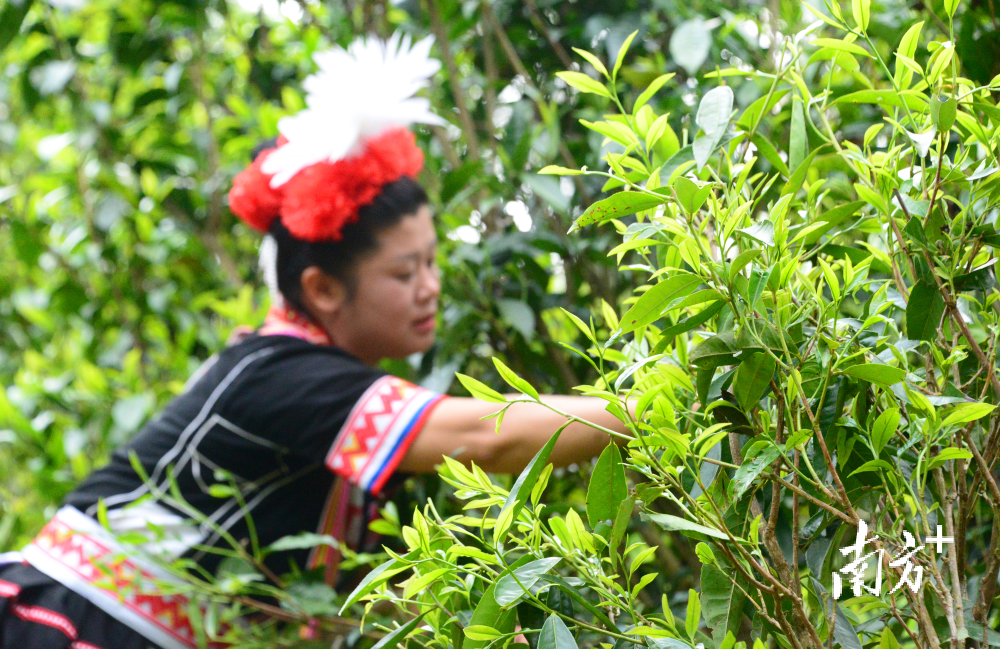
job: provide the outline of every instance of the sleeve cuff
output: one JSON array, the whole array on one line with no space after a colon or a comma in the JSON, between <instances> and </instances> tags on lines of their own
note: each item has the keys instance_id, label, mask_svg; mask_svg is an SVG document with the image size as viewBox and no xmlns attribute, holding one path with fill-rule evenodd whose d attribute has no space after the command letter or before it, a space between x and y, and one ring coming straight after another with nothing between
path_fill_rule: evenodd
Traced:
<instances>
[{"instance_id":1,"label":"sleeve cuff","mask_svg":"<svg viewBox=\"0 0 1000 649\"><path fill-rule=\"evenodd\" d=\"M375 495L379 493L421 430L434 406L445 397L393 376L385 376L376 381L362 396L352 410L325 460L327 469Z\"/></svg>"}]
</instances>

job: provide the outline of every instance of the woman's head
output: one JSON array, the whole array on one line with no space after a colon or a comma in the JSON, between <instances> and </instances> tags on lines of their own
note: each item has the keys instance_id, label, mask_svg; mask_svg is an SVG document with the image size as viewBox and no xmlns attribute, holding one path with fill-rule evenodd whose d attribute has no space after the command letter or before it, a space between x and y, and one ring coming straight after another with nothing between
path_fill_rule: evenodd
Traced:
<instances>
[{"instance_id":1,"label":"woman's head","mask_svg":"<svg viewBox=\"0 0 1000 649\"><path fill-rule=\"evenodd\" d=\"M415 43L399 32L386 41L361 37L345 49L337 47L313 56L317 71L303 81L306 108L279 121L280 137L255 153L253 162L235 177L228 197L231 210L252 228L274 236L276 252L266 274L292 304L319 322L336 344L367 362L424 351L433 343L434 314L440 289L434 260L436 237L425 193L413 179L421 172L424 156L410 127L415 124L446 124L431 108L429 99L413 95L428 84L441 64L429 56L433 40L429 37Z\"/></svg>"},{"instance_id":2,"label":"woman's head","mask_svg":"<svg viewBox=\"0 0 1000 649\"><path fill-rule=\"evenodd\" d=\"M312 316L329 333L335 344L370 364L386 357L398 358L428 349L433 342L437 299L440 289L435 261L436 236L426 194L420 185L407 176L386 185L371 203L362 207L355 222L343 227L340 241L311 243L295 238L277 218L269 230L277 245L275 268L277 287L289 305Z\"/></svg>"}]
</instances>

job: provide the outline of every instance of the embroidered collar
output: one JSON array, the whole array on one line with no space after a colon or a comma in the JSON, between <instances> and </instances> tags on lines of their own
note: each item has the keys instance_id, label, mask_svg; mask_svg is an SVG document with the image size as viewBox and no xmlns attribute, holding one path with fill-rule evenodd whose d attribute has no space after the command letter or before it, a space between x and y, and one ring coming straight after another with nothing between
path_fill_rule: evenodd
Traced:
<instances>
[{"instance_id":1,"label":"embroidered collar","mask_svg":"<svg viewBox=\"0 0 1000 649\"><path fill-rule=\"evenodd\" d=\"M273 305L268 312L263 325L259 331L259 335L283 335L295 337L314 344L332 346L333 342L325 331L310 318L286 306Z\"/></svg>"}]
</instances>

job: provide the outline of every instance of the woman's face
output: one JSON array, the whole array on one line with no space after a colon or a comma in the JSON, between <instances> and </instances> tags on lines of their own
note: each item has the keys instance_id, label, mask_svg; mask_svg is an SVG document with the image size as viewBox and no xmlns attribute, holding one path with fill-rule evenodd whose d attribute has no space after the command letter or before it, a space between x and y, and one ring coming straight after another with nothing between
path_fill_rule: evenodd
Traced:
<instances>
[{"instance_id":1,"label":"woman's face","mask_svg":"<svg viewBox=\"0 0 1000 649\"><path fill-rule=\"evenodd\" d=\"M375 252L360 259L353 272L355 281L353 295L344 301L332 326L335 330L330 332L336 344L365 362L373 364L384 358L400 358L429 349L434 341L436 321L437 301L440 291L439 271L436 262L437 238L429 206L424 205L415 214L406 216L396 225L378 235L379 246Z\"/></svg>"}]
</instances>

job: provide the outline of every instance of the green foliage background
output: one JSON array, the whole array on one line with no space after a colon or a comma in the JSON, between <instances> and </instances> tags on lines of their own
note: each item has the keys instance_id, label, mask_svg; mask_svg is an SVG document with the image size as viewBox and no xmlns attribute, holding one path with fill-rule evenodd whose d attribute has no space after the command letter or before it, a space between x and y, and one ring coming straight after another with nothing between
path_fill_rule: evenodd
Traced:
<instances>
[{"instance_id":1,"label":"green foliage background","mask_svg":"<svg viewBox=\"0 0 1000 649\"><path fill-rule=\"evenodd\" d=\"M429 95L450 126L419 132L428 159L422 180L432 194L441 232L444 281L440 345L425 357L390 369L447 390L456 369L495 383L498 377L486 359L497 353L544 390L564 393L589 378L589 367L559 346L579 335L557 307L566 307L584 317L603 300L613 305L632 280L605 257L610 239L601 234L586 240L565 236L573 216L600 195L600 181L563 182L533 173L547 164L596 164L602 141L579 128L575 117L601 114L553 75L571 64L570 47L617 49L632 30L641 29L640 53L623 72L638 83L678 67L670 55L670 37L682 24L695 56L684 50L692 74L661 93L658 106L688 123L699 72L730 56L760 63L769 53L753 36L753 6L736 13L727 3L459 2L285 2L283 14L251 13L235 2L81 2L74 8L33 0L7 1L0 12L0 305L0 549L16 548L31 537L62 496L180 389L195 367L223 345L234 324L259 324L267 304L255 263L259 237L229 214L225 195L256 143L276 134L277 119L301 107L300 81L311 71L311 53L367 32L386 36L396 29L437 36L436 54L446 63ZM759 91L749 85L742 99L750 101ZM517 228L512 213L531 217Z\"/></svg>"},{"instance_id":2,"label":"green foliage background","mask_svg":"<svg viewBox=\"0 0 1000 649\"><path fill-rule=\"evenodd\" d=\"M389 369L442 390L464 391L450 383L456 369L500 389L503 384L489 357L496 355L543 392L564 392L597 379L594 368L562 344L591 345L561 308L598 325L597 340L613 330L647 271L638 255L635 269L606 254L621 240L608 227L567 235L571 223L606 190L602 177L538 175L543 166L605 168L606 139L576 120L598 121L609 107L603 98L579 93L554 74L560 69L596 74L571 48L585 49L611 63L628 34L638 30L617 89L627 105L661 73L677 72L650 100L656 114L667 115L673 139L664 136L652 159L661 165L699 131L694 121L699 99L719 82L704 75L720 67L773 70L782 58L781 41L814 19L795 2L553 2L423 1L287 2L281 6L293 19L224 2L89 1L72 8L39 0L7 0L0 10L0 365L0 550L17 548L33 535L64 494L179 390L197 365L223 346L233 325L259 323L267 304L255 267L257 236L233 218L224 204L227 190L258 140L275 135L277 119L301 107L300 81L311 71L311 53L365 32L387 35L396 29L437 36L436 53L445 64L429 96L450 125L418 132L428 158L423 180L433 198L442 237L443 292L439 344L432 352ZM637 582L653 585L637 595L646 605L689 606L688 588L704 582L693 544L683 536L636 519L627 526ZM1000 39L991 1L964 3L955 17L956 51L970 80L987 85L1000 70ZM813 132L786 151L794 115L791 101L764 113L754 132L764 169L777 173L820 142ZM888 59L916 16L906 2L874 4L867 35ZM556 473L545 496L553 512L565 514L585 504L586 469ZM840 104L838 137L859 144L881 116L876 106ZM738 115L769 91L760 78L728 77ZM827 81L837 95L868 89L869 69L840 67ZM451 487L433 478L411 486L418 500L433 497L443 513L452 510ZM938 34L948 32L943 2L932 2L921 15ZM851 247L870 233L840 232L837 245ZM611 348L605 354L612 364L627 358Z\"/></svg>"}]
</instances>

